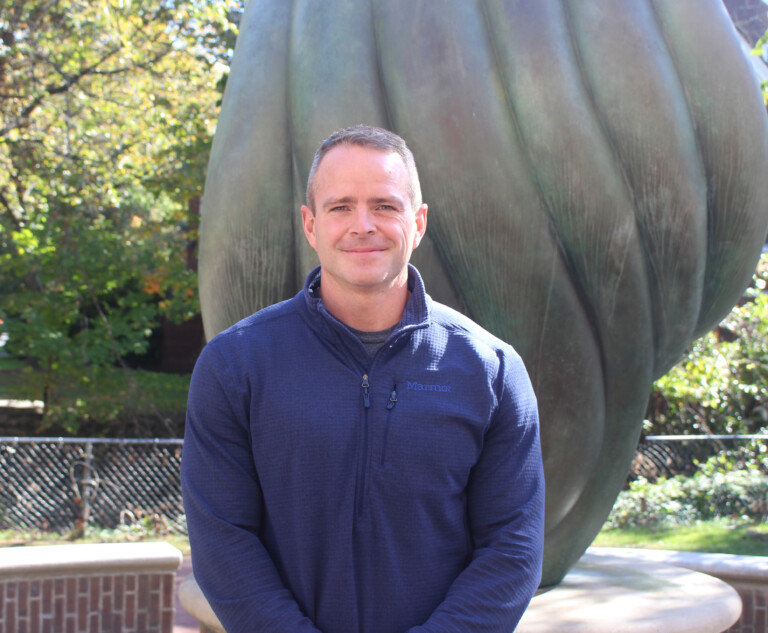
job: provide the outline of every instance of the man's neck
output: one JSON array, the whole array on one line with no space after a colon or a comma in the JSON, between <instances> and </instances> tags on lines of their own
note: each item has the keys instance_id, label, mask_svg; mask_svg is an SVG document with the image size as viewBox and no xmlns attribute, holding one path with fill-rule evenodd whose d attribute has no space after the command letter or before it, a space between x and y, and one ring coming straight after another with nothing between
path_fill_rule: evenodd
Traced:
<instances>
[{"instance_id":1,"label":"man's neck","mask_svg":"<svg viewBox=\"0 0 768 633\"><path fill-rule=\"evenodd\" d=\"M331 283L324 283L321 278L320 295L327 310L342 322L354 329L366 332L382 331L396 325L401 319L411 293L407 288L407 278L404 283L389 289L385 292L352 292L337 288Z\"/></svg>"}]
</instances>

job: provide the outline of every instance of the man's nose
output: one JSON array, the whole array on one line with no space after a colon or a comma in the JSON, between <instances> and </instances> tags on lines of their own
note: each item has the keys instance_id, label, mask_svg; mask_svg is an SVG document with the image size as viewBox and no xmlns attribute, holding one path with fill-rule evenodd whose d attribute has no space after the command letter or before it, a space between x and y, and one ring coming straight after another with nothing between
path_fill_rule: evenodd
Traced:
<instances>
[{"instance_id":1,"label":"man's nose","mask_svg":"<svg viewBox=\"0 0 768 633\"><path fill-rule=\"evenodd\" d=\"M364 234L373 233L375 230L375 224L373 216L367 207L360 207L356 209L354 216L353 223L351 229L354 234Z\"/></svg>"}]
</instances>

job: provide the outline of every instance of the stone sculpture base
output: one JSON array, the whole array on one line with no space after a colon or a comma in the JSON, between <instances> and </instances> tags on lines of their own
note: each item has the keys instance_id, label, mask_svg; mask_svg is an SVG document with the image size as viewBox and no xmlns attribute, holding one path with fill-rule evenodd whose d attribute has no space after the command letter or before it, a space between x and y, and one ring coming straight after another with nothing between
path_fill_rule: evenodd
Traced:
<instances>
[{"instance_id":1,"label":"stone sculpture base","mask_svg":"<svg viewBox=\"0 0 768 633\"><path fill-rule=\"evenodd\" d=\"M575 565L560 584L535 596L515 633L722 633L737 621L741 612L742 602L737 592L728 584L710 576L665 563L629 559L591 549ZM219 633L224 631L191 575L183 581L179 591L179 599L186 610L201 621L202 630Z\"/></svg>"},{"instance_id":2,"label":"stone sculpture base","mask_svg":"<svg viewBox=\"0 0 768 633\"><path fill-rule=\"evenodd\" d=\"M535 596L516 630L520 633L720 633L738 621L742 606L741 598L731 586L711 576L668 564L627 558L590 549L571 570L560 584Z\"/></svg>"}]
</instances>

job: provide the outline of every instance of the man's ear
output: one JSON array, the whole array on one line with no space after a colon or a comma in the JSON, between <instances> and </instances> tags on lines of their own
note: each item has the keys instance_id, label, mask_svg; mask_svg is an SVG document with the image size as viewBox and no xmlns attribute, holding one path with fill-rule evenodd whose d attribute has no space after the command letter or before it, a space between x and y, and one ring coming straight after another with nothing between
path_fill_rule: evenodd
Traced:
<instances>
[{"instance_id":1,"label":"man's ear","mask_svg":"<svg viewBox=\"0 0 768 633\"><path fill-rule=\"evenodd\" d=\"M301 205L302 224L305 235L309 243L313 249L316 249L316 239L314 230L315 218L314 214L310 208L306 205Z\"/></svg>"},{"instance_id":2,"label":"man's ear","mask_svg":"<svg viewBox=\"0 0 768 633\"><path fill-rule=\"evenodd\" d=\"M422 203L417 209L415 213L416 229L416 233L413 246L414 250L419 245L426 231L427 224L428 204Z\"/></svg>"}]
</instances>

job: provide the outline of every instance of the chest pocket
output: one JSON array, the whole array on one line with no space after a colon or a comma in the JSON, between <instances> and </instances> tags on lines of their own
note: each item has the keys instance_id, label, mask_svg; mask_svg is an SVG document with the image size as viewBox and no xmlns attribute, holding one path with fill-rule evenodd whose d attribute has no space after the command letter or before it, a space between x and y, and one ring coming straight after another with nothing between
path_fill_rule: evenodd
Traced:
<instances>
[{"instance_id":1,"label":"chest pocket","mask_svg":"<svg viewBox=\"0 0 768 633\"><path fill-rule=\"evenodd\" d=\"M389 396L383 411L380 444L377 448L378 457L375 461L380 477L385 478L386 485L395 487L404 495L434 494L436 490L463 490L472 468L479 458L490 414L490 404L485 406L479 393L470 398L452 386L403 381Z\"/></svg>"}]
</instances>

